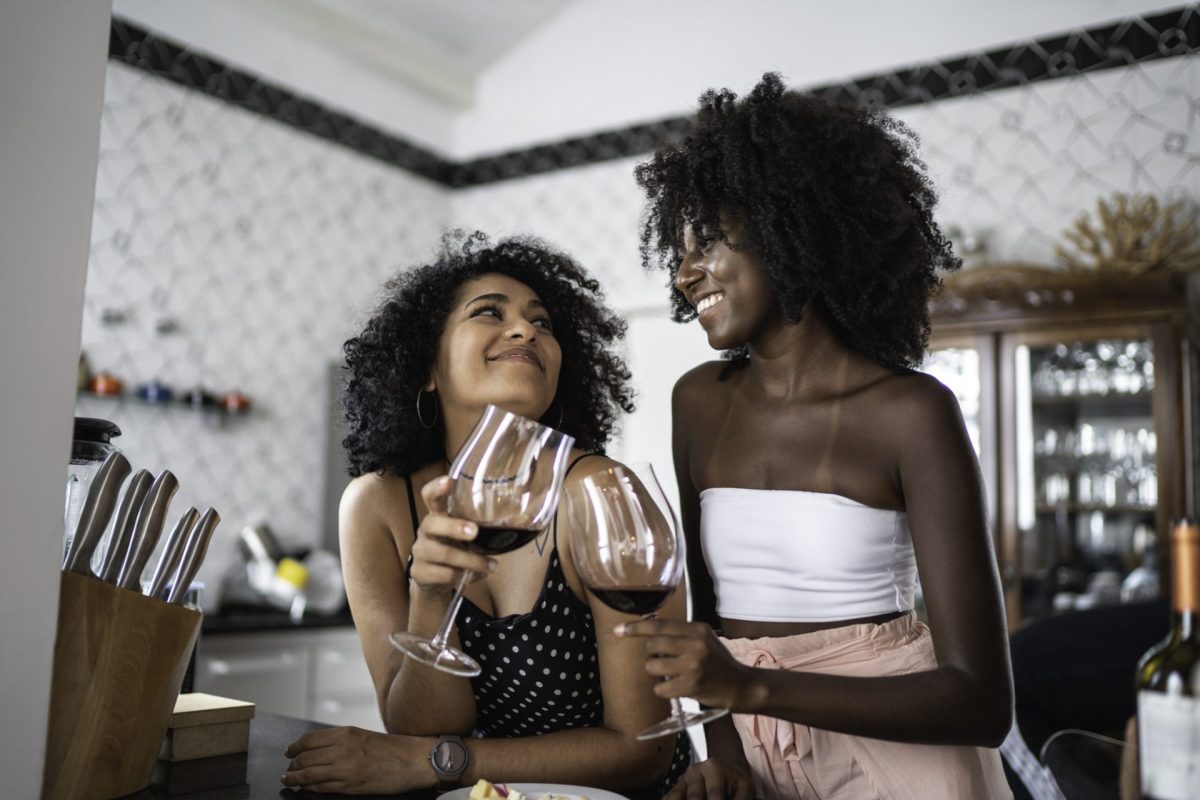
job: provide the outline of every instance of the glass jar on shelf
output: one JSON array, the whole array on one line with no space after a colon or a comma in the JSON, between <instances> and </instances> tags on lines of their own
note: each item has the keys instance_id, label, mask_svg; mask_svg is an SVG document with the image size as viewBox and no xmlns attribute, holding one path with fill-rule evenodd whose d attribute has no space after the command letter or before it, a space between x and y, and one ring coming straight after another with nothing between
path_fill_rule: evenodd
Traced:
<instances>
[{"instance_id":1,"label":"glass jar on shelf","mask_svg":"<svg viewBox=\"0 0 1200 800\"><path fill-rule=\"evenodd\" d=\"M63 536L63 558L69 551L83 508L92 479L110 454L119 450L110 441L121 434L120 428L111 421L97 418L75 417L74 430L66 485Z\"/></svg>"}]
</instances>

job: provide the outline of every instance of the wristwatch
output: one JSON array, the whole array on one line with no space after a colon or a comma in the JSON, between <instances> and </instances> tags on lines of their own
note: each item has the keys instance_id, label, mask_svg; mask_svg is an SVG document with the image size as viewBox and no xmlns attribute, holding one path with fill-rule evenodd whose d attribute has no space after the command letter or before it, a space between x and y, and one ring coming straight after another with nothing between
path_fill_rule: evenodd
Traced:
<instances>
[{"instance_id":1,"label":"wristwatch","mask_svg":"<svg viewBox=\"0 0 1200 800\"><path fill-rule=\"evenodd\" d=\"M470 755L461 736L453 735L443 735L438 739L429 756L432 767L438 779L437 790L442 791L455 788L461 785L461 777L466 770L470 760Z\"/></svg>"}]
</instances>

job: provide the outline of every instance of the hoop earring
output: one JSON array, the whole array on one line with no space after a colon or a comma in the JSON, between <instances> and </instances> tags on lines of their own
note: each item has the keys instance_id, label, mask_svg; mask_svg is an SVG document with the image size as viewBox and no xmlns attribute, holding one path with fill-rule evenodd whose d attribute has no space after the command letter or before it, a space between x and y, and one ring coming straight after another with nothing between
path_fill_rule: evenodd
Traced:
<instances>
[{"instance_id":1,"label":"hoop earring","mask_svg":"<svg viewBox=\"0 0 1200 800\"><path fill-rule=\"evenodd\" d=\"M557 423L555 427L556 429L561 430L562 426L563 419L564 417L563 408L560 404L559 414Z\"/></svg>"},{"instance_id":2,"label":"hoop earring","mask_svg":"<svg viewBox=\"0 0 1200 800\"><path fill-rule=\"evenodd\" d=\"M418 391L416 398L416 412L420 423L423 428L427 430L433 429L437 422L439 414L439 408L435 400L435 412L433 422L426 424L421 413L420 407L422 394L426 391L422 386ZM430 394L435 394L435 392L430 392Z\"/></svg>"}]
</instances>

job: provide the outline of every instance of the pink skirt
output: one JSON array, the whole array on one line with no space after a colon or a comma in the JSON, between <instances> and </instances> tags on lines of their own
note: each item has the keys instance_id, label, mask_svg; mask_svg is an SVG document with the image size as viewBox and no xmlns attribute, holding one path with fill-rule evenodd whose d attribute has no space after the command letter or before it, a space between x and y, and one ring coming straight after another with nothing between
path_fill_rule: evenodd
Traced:
<instances>
[{"instance_id":1,"label":"pink skirt","mask_svg":"<svg viewBox=\"0 0 1200 800\"><path fill-rule=\"evenodd\" d=\"M1012 800L997 749L903 743L836 733L765 716L736 714L732 716L753 774L757 796L769 800L872 800ZM721 640L738 660L749 666L861 677L894 675L933 669L937 664L929 629L911 613L882 625L861 624L789 637Z\"/></svg>"}]
</instances>

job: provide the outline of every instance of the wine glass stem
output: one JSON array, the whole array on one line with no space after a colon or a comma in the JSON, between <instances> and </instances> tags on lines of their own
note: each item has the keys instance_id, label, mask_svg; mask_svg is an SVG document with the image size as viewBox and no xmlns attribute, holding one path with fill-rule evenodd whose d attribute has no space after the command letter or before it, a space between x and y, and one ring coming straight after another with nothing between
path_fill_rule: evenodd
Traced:
<instances>
[{"instance_id":1,"label":"wine glass stem","mask_svg":"<svg viewBox=\"0 0 1200 800\"><path fill-rule=\"evenodd\" d=\"M437 633L430 643L436 650L442 650L447 647L455 619L462 602L464 591L471 579L473 573L469 570L464 570L453 595L451 602L439 626Z\"/></svg>"},{"instance_id":2,"label":"wine glass stem","mask_svg":"<svg viewBox=\"0 0 1200 800\"><path fill-rule=\"evenodd\" d=\"M670 708L670 717L674 719L683 719L685 714L680 698L670 698L669 702ZM656 612L650 612L641 616L642 620L649 620L657 618ZM664 682L670 679L667 676L660 679Z\"/></svg>"},{"instance_id":3,"label":"wine glass stem","mask_svg":"<svg viewBox=\"0 0 1200 800\"><path fill-rule=\"evenodd\" d=\"M684 719L685 713L680 698L674 697L676 698L670 698L670 717L674 719Z\"/></svg>"}]
</instances>

